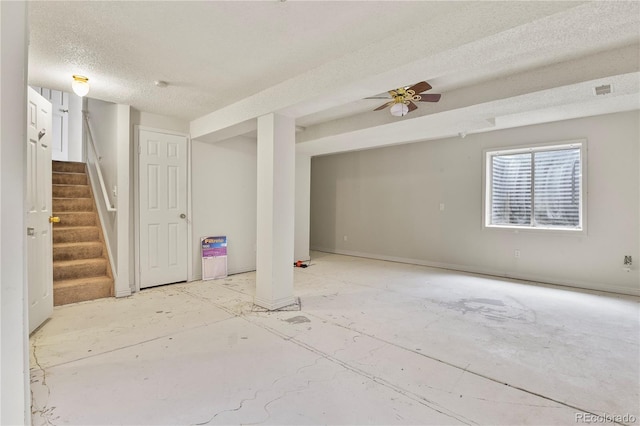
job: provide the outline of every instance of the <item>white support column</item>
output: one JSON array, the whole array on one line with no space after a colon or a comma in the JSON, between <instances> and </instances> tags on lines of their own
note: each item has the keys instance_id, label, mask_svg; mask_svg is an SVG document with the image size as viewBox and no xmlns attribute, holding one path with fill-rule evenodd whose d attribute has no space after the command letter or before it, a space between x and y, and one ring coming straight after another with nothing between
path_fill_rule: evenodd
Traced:
<instances>
[{"instance_id":1,"label":"white support column","mask_svg":"<svg viewBox=\"0 0 640 426\"><path fill-rule=\"evenodd\" d=\"M311 156L303 154L296 154L295 175L295 226L294 261L299 260L306 261L310 259L309 246L310 248L310 184Z\"/></svg>"},{"instance_id":2,"label":"white support column","mask_svg":"<svg viewBox=\"0 0 640 426\"><path fill-rule=\"evenodd\" d=\"M255 304L270 310L274 310L295 303L293 291L294 222L295 218L294 210L295 148L295 119L274 114L268 114L258 118L257 166L257 268Z\"/></svg>"}]
</instances>

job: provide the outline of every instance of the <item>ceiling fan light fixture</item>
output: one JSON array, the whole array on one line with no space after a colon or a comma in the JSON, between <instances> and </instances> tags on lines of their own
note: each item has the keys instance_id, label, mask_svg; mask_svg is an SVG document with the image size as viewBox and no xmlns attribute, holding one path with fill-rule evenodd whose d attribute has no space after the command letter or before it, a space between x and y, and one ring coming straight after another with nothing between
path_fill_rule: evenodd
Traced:
<instances>
[{"instance_id":1,"label":"ceiling fan light fixture","mask_svg":"<svg viewBox=\"0 0 640 426\"><path fill-rule=\"evenodd\" d=\"M375 112L390 107L391 115L400 117L404 116L418 108L415 102L437 102L441 99L441 94L424 94L424 92L433 88L426 80L413 85L408 88L401 87L387 92L390 97L383 97L377 96L365 99L388 99L386 103L374 109Z\"/></svg>"},{"instance_id":2,"label":"ceiling fan light fixture","mask_svg":"<svg viewBox=\"0 0 640 426\"><path fill-rule=\"evenodd\" d=\"M408 107L406 104L402 103L395 103L390 109L390 111L391 115L396 116L406 116L409 111Z\"/></svg>"},{"instance_id":3,"label":"ceiling fan light fixture","mask_svg":"<svg viewBox=\"0 0 640 426\"><path fill-rule=\"evenodd\" d=\"M72 89L77 96L83 97L87 95L89 91L89 87L88 78L84 76L78 75L73 75Z\"/></svg>"}]
</instances>

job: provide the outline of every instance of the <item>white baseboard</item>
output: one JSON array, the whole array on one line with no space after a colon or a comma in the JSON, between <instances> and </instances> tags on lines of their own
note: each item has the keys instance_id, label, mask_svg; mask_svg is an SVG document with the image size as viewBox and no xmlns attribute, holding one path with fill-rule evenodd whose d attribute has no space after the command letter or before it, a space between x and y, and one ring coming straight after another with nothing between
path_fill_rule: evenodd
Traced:
<instances>
[{"instance_id":1,"label":"white baseboard","mask_svg":"<svg viewBox=\"0 0 640 426\"><path fill-rule=\"evenodd\" d=\"M569 281L553 277L515 273L474 266L435 262L418 259L405 258L346 250L321 247L311 247L311 250L316 251L357 257L411 264L458 271L492 276L560 286L599 291L634 296L640 296L640 289L608 285L597 283L578 280L573 280Z\"/></svg>"},{"instance_id":2,"label":"white baseboard","mask_svg":"<svg viewBox=\"0 0 640 426\"><path fill-rule=\"evenodd\" d=\"M265 300L255 297L254 300L254 304L266 309L270 311L276 310L284 307L296 304L296 299L293 297L287 297L279 299L273 300Z\"/></svg>"},{"instance_id":3,"label":"white baseboard","mask_svg":"<svg viewBox=\"0 0 640 426\"><path fill-rule=\"evenodd\" d=\"M132 293L130 288L126 288L128 289L117 290L115 296L117 298L126 297L131 296Z\"/></svg>"}]
</instances>

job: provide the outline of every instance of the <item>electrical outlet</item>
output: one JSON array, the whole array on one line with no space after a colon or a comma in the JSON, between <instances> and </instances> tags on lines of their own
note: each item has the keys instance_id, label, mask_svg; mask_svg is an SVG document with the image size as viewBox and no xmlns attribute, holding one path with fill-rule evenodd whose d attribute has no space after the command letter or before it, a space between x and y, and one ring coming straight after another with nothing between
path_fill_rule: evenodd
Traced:
<instances>
[{"instance_id":1,"label":"electrical outlet","mask_svg":"<svg viewBox=\"0 0 640 426\"><path fill-rule=\"evenodd\" d=\"M626 266L632 266L632 256L630 255L625 255L623 265Z\"/></svg>"},{"instance_id":2,"label":"electrical outlet","mask_svg":"<svg viewBox=\"0 0 640 426\"><path fill-rule=\"evenodd\" d=\"M444 203L440 203L439 207L440 211L444 211L445 209L445 205Z\"/></svg>"},{"instance_id":3,"label":"electrical outlet","mask_svg":"<svg viewBox=\"0 0 640 426\"><path fill-rule=\"evenodd\" d=\"M346 242L348 240L347 235L344 235L343 237L343 241Z\"/></svg>"},{"instance_id":4,"label":"electrical outlet","mask_svg":"<svg viewBox=\"0 0 640 426\"><path fill-rule=\"evenodd\" d=\"M515 258L519 258L521 257L521 253L519 249L515 249L517 250L514 250L514 256Z\"/></svg>"}]
</instances>

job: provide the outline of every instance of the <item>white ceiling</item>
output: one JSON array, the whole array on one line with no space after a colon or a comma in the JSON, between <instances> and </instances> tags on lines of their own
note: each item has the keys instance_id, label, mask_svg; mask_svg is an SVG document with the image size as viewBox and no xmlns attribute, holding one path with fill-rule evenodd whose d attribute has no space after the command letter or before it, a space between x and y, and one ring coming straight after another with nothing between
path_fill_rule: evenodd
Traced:
<instances>
[{"instance_id":1,"label":"white ceiling","mask_svg":"<svg viewBox=\"0 0 640 426\"><path fill-rule=\"evenodd\" d=\"M298 134L298 150L312 155L454 135L461 131L479 131L640 108L637 79L640 71L640 2L411 2L391 1L383 2L234 1L228 2L31 2L28 9L31 30L29 84L69 91L71 74L85 74L91 79L91 97L131 105L139 110L191 120L192 135L210 142L255 129L255 117L271 111L293 116L306 130ZM362 98L425 79L444 97L439 104L424 104L406 117L394 118L386 111L372 112L382 101ZM592 98L592 85L612 82L624 89L605 98ZM153 86L153 80L168 80L169 87L161 89Z\"/></svg>"},{"instance_id":2,"label":"white ceiling","mask_svg":"<svg viewBox=\"0 0 640 426\"><path fill-rule=\"evenodd\" d=\"M174 2L55 2L29 2L29 15L31 31L29 80L32 85L69 90L72 73L90 76L91 97L131 105L140 110L190 119L194 119L368 45L412 26L426 24L441 14L463 7L465 3L396 2L282 2L278 1ZM153 85L154 80L166 80L171 86L161 90Z\"/></svg>"}]
</instances>

